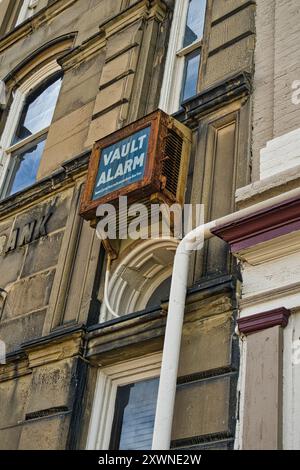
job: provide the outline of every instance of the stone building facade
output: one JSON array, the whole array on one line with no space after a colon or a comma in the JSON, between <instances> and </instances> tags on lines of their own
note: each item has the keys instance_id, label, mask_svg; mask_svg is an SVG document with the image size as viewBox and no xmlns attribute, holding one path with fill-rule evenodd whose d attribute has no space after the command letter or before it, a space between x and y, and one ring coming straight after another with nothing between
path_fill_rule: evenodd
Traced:
<instances>
[{"instance_id":1,"label":"stone building facade","mask_svg":"<svg viewBox=\"0 0 300 470\"><path fill-rule=\"evenodd\" d=\"M185 202L204 203L206 220L213 220L236 210L235 192L251 183L251 98L255 40L255 2L246 0L83 0L21 1L3 0L0 5L0 102L1 106L0 139L0 338L6 348L6 363L0 366L0 449L84 449L131 448L130 432L121 426L118 411L124 391L130 406L131 390L142 393L134 384L148 383L146 401L153 412L161 361L173 259L177 244L174 240L121 241L118 258L113 262L109 290L111 303L120 316L113 319L103 303L106 255L93 227L79 216L80 199L86 179L88 164L94 142L160 108L192 130L192 145ZM234 446L238 414L237 387L240 360L238 338L235 332L241 279L239 266L225 242L215 238L206 243L204 250L195 253L190 271L173 423L172 448L229 449ZM150 413L143 445L149 448L152 430Z\"/></svg>"}]
</instances>

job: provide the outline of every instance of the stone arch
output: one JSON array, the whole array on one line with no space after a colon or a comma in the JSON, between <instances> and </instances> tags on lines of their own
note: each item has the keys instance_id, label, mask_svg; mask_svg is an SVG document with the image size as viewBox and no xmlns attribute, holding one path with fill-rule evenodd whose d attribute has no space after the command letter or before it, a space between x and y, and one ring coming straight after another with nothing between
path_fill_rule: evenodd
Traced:
<instances>
[{"instance_id":1,"label":"stone arch","mask_svg":"<svg viewBox=\"0 0 300 470\"><path fill-rule=\"evenodd\" d=\"M51 40L47 42L30 54L13 68L3 79L3 80L8 88L22 86L23 82L28 80L32 75L37 75L41 72L43 77L43 70L47 69L47 64L56 61L65 54L72 49L76 37L76 33L69 33Z\"/></svg>"},{"instance_id":2,"label":"stone arch","mask_svg":"<svg viewBox=\"0 0 300 470\"><path fill-rule=\"evenodd\" d=\"M146 240L140 241L135 245L130 247L130 252L120 259L111 276L108 287L108 292L110 304L114 311L119 315L123 315L143 310L154 292L163 282L171 276L173 267L173 262L175 254L179 241L175 239L166 239ZM100 321L104 321L110 318L103 304L101 311Z\"/></svg>"}]
</instances>

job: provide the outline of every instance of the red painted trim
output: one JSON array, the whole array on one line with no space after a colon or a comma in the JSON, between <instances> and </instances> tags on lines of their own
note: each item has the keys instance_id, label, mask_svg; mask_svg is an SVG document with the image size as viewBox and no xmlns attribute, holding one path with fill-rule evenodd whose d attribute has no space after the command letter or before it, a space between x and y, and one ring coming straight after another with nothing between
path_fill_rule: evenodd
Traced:
<instances>
[{"instance_id":1,"label":"red painted trim","mask_svg":"<svg viewBox=\"0 0 300 470\"><path fill-rule=\"evenodd\" d=\"M283 307L273 310L264 312L241 318L237 320L240 333L247 335L253 333L270 328L276 326L286 327L288 323L290 314L289 310Z\"/></svg>"},{"instance_id":2,"label":"red painted trim","mask_svg":"<svg viewBox=\"0 0 300 470\"><path fill-rule=\"evenodd\" d=\"M236 252L249 247L295 231L300 230L300 198L298 197L283 202L266 209L263 209L255 213L240 219L234 222L218 226L212 230L212 233L227 242L231 247L231 252Z\"/></svg>"}]
</instances>

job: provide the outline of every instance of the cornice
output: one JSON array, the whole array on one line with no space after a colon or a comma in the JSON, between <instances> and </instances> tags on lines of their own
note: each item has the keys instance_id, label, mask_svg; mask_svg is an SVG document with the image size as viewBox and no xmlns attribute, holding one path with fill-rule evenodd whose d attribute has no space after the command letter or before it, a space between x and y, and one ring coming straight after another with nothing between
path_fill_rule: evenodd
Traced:
<instances>
[{"instance_id":1,"label":"cornice","mask_svg":"<svg viewBox=\"0 0 300 470\"><path fill-rule=\"evenodd\" d=\"M256 314L241 318L237 320L239 332L244 335L252 334L262 330L268 329L277 326L286 327L289 321L290 311L283 307L276 309Z\"/></svg>"},{"instance_id":2,"label":"cornice","mask_svg":"<svg viewBox=\"0 0 300 470\"><path fill-rule=\"evenodd\" d=\"M165 18L168 8L161 0L138 0L130 6L125 9L116 15L115 15L99 25L100 31L104 32L107 38L117 33L125 27L129 26L138 20L141 20L154 17L161 21Z\"/></svg>"},{"instance_id":3,"label":"cornice","mask_svg":"<svg viewBox=\"0 0 300 470\"><path fill-rule=\"evenodd\" d=\"M174 114L174 117L192 128L199 125L199 120L202 116L223 106L239 99L246 99L251 94L252 88L251 74L245 72L241 72L217 83L188 100L182 104L183 111L178 112Z\"/></svg>"},{"instance_id":4,"label":"cornice","mask_svg":"<svg viewBox=\"0 0 300 470\"><path fill-rule=\"evenodd\" d=\"M101 23L99 27L99 32L75 48L63 55L58 61L65 71L88 59L97 53L106 46L107 39L112 36L118 33L123 29L128 27L137 21L153 17L161 21L163 21L166 15L167 9L166 5L160 0L139 0L119 13Z\"/></svg>"},{"instance_id":5,"label":"cornice","mask_svg":"<svg viewBox=\"0 0 300 470\"><path fill-rule=\"evenodd\" d=\"M273 261L288 255L295 254L300 252L300 231L296 231L265 242L263 242L245 249L238 252L239 259L246 261L252 265L258 265L263 263L267 261Z\"/></svg>"},{"instance_id":6,"label":"cornice","mask_svg":"<svg viewBox=\"0 0 300 470\"><path fill-rule=\"evenodd\" d=\"M0 39L0 54L13 45L18 42L23 38L31 34L38 28L47 22L52 20L63 11L68 8L78 0L58 0L50 5L42 9L37 13L33 16L15 28Z\"/></svg>"},{"instance_id":7,"label":"cornice","mask_svg":"<svg viewBox=\"0 0 300 470\"><path fill-rule=\"evenodd\" d=\"M159 0L157 1L152 1L152 5L150 9L148 17L149 19L153 18L159 21L159 22L163 22L165 18L168 11L168 7L163 1Z\"/></svg>"},{"instance_id":8,"label":"cornice","mask_svg":"<svg viewBox=\"0 0 300 470\"><path fill-rule=\"evenodd\" d=\"M98 364L100 356L103 363L108 362L123 350L124 354L134 354L144 348L150 352L161 348L167 315L166 305L159 308L154 308L122 316L122 317L88 327L82 324L74 325L68 327L62 326L54 330L48 335L33 339L22 344L19 350L9 354L5 365L0 365L0 381L10 380L22 375L31 374L34 368L59 361L77 357L92 364ZM199 306L209 313L204 318L214 314L219 315L223 313L231 317L234 307L231 301L231 295L237 280L232 276L221 276L221 277L204 281L190 288L187 295L187 312L186 321L199 321ZM209 295L213 296L211 306L207 305L206 299ZM200 303L204 300L205 305ZM200 305L196 305L199 300ZM193 313L197 311L197 316Z\"/></svg>"},{"instance_id":9,"label":"cornice","mask_svg":"<svg viewBox=\"0 0 300 470\"><path fill-rule=\"evenodd\" d=\"M243 309L255 306L254 305L258 306L260 304L265 304L268 302L273 302L277 299L281 299L284 297L291 297L299 294L300 288L300 283L299 282L287 285L279 287L266 291L260 292L257 294L250 295L246 297L242 297L239 301L239 308Z\"/></svg>"},{"instance_id":10,"label":"cornice","mask_svg":"<svg viewBox=\"0 0 300 470\"><path fill-rule=\"evenodd\" d=\"M18 85L24 78L29 73L36 69L37 64L41 67L42 62L48 61L55 57L66 53L66 50L71 48L77 34L72 32L58 37L49 41L41 46L30 54L23 60L12 70L3 78L4 82L8 85L12 81L14 85Z\"/></svg>"},{"instance_id":11,"label":"cornice","mask_svg":"<svg viewBox=\"0 0 300 470\"><path fill-rule=\"evenodd\" d=\"M86 331L84 325L76 325L72 327L57 329L47 336L37 338L22 344L19 350L7 355L6 360L6 364L0 365L0 383L5 381L14 379L26 375L31 374L33 369L40 366L78 356L82 358Z\"/></svg>"},{"instance_id":12,"label":"cornice","mask_svg":"<svg viewBox=\"0 0 300 470\"><path fill-rule=\"evenodd\" d=\"M253 214L247 216L233 222L219 226L213 229L212 233L228 243L233 253L237 253L264 242L272 240L278 237L286 235L296 231L300 230L300 198L298 196L274 205L268 208L262 209Z\"/></svg>"},{"instance_id":13,"label":"cornice","mask_svg":"<svg viewBox=\"0 0 300 470\"><path fill-rule=\"evenodd\" d=\"M252 182L252 183L236 190L235 197L235 201L238 208L241 209L263 201L289 191L300 187L300 164L264 179Z\"/></svg>"},{"instance_id":14,"label":"cornice","mask_svg":"<svg viewBox=\"0 0 300 470\"><path fill-rule=\"evenodd\" d=\"M12 354L8 354L6 360L6 364L0 365L0 383L3 382L15 379L15 378L30 374L31 372L28 366L29 362L25 352L21 351L17 351Z\"/></svg>"},{"instance_id":15,"label":"cornice","mask_svg":"<svg viewBox=\"0 0 300 470\"><path fill-rule=\"evenodd\" d=\"M85 359L99 364L99 358L101 358L101 364L109 362L118 355L123 349L125 355L131 354L135 351L140 350L144 353L153 352L152 347L156 348L160 348L166 321L166 312L160 309L156 309L146 314L140 314L139 316L129 315L120 321L101 324L93 327L88 333L86 338L87 342ZM150 349L148 352L148 346Z\"/></svg>"},{"instance_id":16,"label":"cornice","mask_svg":"<svg viewBox=\"0 0 300 470\"><path fill-rule=\"evenodd\" d=\"M8 216L12 216L16 213L18 213L24 208L36 205L38 201L54 195L74 185L75 182L86 174L91 150L87 150L86 152L66 162L62 163L61 168L54 173L43 179L37 182L32 186L26 190L4 199L0 203L0 220Z\"/></svg>"},{"instance_id":17,"label":"cornice","mask_svg":"<svg viewBox=\"0 0 300 470\"><path fill-rule=\"evenodd\" d=\"M28 358L28 367L32 369L49 363L67 359L75 356L82 355L85 332L85 328L81 325L69 329L65 329L51 334L47 336L36 339L21 345L21 349L25 352Z\"/></svg>"},{"instance_id":18,"label":"cornice","mask_svg":"<svg viewBox=\"0 0 300 470\"><path fill-rule=\"evenodd\" d=\"M75 48L68 52L58 59L58 62L62 67L65 71L80 65L84 61L90 59L94 55L98 53L101 49L105 47L106 41L105 34L101 31L84 42L79 46Z\"/></svg>"}]
</instances>

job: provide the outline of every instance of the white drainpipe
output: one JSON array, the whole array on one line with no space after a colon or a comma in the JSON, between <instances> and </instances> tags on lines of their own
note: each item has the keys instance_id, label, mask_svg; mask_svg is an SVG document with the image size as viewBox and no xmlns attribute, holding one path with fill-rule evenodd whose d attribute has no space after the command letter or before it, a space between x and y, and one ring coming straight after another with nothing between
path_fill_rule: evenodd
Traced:
<instances>
[{"instance_id":1,"label":"white drainpipe","mask_svg":"<svg viewBox=\"0 0 300 470\"><path fill-rule=\"evenodd\" d=\"M197 246L199 247L199 242L214 236L211 232L212 229L227 223L231 223L243 217L253 214L262 209L267 208L291 198L300 196L300 190L296 189L288 192L226 216L198 227L185 236L185 237L180 243L175 254L170 295L168 313L166 326L162 361L156 411L152 446L152 450L169 450L170 446L174 406L175 402L178 368L183 324L187 287L190 257Z\"/></svg>"}]
</instances>

